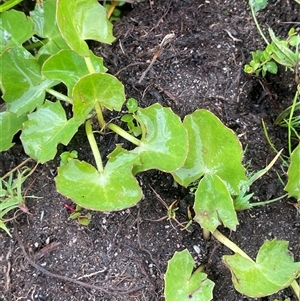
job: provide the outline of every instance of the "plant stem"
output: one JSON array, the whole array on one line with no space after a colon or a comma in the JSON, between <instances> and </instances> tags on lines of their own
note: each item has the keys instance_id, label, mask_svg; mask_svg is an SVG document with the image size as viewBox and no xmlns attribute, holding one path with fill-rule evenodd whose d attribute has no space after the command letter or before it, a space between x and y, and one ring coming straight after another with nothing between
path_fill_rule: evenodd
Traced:
<instances>
[{"instance_id":1,"label":"plant stem","mask_svg":"<svg viewBox=\"0 0 300 301\"><path fill-rule=\"evenodd\" d=\"M206 229L203 228L202 231L203 237L205 240L209 240L210 236L210 231Z\"/></svg>"},{"instance_id":2,"label":"plant stem","mask_svg":"<svg viewBox=\"0 0 300 301\"><path fill-rule=\"evenodd\" d=\"M251 261L252 262L254 262L249 256L234 243L225 236L220 232L217 230L215 230L212 234L216 239L226 246L235 253L237 253L241 255L243 257Z\"/></svg>"},{"instance_id":3,"label":"plant stem","mask_svg":"<svg viewBox=\"0 0 300 301\"><path fill-rule=\"evenodd\" d=\"M90 120L87 120L85 124L85 128L87 136L90 146L92 150L93 156L94 156L97 168L100 173L103 173L104 170L102 161L101 157L96 141L93 133L91 124Z\"/></svg>"},{"instance_id":4,"label":"plant stem","mask_svg":"<svg viewBox=\"0 0 300 301\"><path fill-rule=\"evenodd\" d=\"M292 150L291 140L292 130L291 132L292 124L292 119L293 117L296 104L299 95L299 91L297 88L297 91L296 91L292 106L291 105L291 109L288 122L288 146L289 156L291 156Z\"/></svg>"},{"instance_id":5,"label":"plant stem","mask_svg":"<svg viewBox=\"0 0 300 301\"><path fill-rule=\"evenodd\" d=\"M251 0L249 0L249 5L251 9L252 16L256 26L259 33L266 43L267 45L271 44L269 42L263 33L260 27L256 18L255 13L253 6L251 2Z\"/></svg>"},{"instance_id":6,"label":"plant stem","mask_svg":"<svg viewBox=\"0 0 300 301\"><path fill-rule=\"evenodd\" d=\"M46 39L24 46L25 49L29 51L30 50L34 49L39 48L45 45L49 40L47 37Z\"/></svg>"},{"instance_id":7,"label":"plant stem","mask_svg":"<svg viewBox=\"0 0 300 301\"><path fill-rule=\"evenodd\" d=\"M90 57L84 57L86 65L88 69L90 74L95 73L96 73L96 72L92 63Z\"/></svg>"},{"instance_id":8,"label":"plant stem","mask_svg":"<svg viewBox=\"0 0 300 301\"><path fill-rule=\"evenodd\" d=\"M268 134L268 132L267 128L263 119L262 120L262 124L264 133L267 141L272 149L278 154L279 152L275 147L270 138ZM285 166L289 166L289 165L286 160L284 160L283 156L280 156L280 158Z\"/></svg>"},{"instance_id":9,"label":"plant stem","mask_svg":"<svg viewBox=\"0 0 300 301\"><path fill-rule=\"evenodd\" d=\"M115 124L111 123L110 122L107 126L107 128L108 128L116 133L125 139L138 146L141 144L141 141L133 136L131 135L127 132Z\"/></svg>"},{"instance_id":10,"label":"plant stem","mask_svg":"<svg viewBox=\"0 0 300 301\"><path fill-rule=\"evenodd\" d=\"M0 13L1 13L8 10L9 9L15 6L24 0L11 0L6 2L0 6Z\"/></svg>"},{"instance_id":11,"label":"plant stem","mask_svg":"<svg viewBox=\"0 0 300 301\"><path fill-rule=\"evenodd\" d=\"M295 294L299 301L300 299L300 289L299 285L296 280L292 280L294 281L291 283L292 290L293 289Z\"/></svg>"},{"instance_id":12,"label":"plant stem","mask_svg":"<svg viewBox=\"0 0 300 301\"><path fill-rule=\"evenodd\" d=\"M68 103L73 104L73 102L72 98L69 97L63 94L52 89L45 89L46 92L54 96L60 100L62 100Z\"/></svg>"},{"instance_id":13,"label":"plant stem","mask_svg":"<svg viewBox=\"0 0 300 301\"><path fill-rule=\"evenodd\" d=\"M106 125L106 123L104 119L102 110L101 106L99 102L96 102L95 105L95 109L97 114L97 118L100 126L100 129L104 128Z\"/></svg>"},{"instance_id":14,"label":"plant stem","mask_svg":"<svg viewBox=\"0 0 300 301\"><path fill-rule=\"evenodd\" d=\"M283 199L283 198L288 196L288 194L284 194L284 195L274 199L265 201L250 203L248 204L247 208L244 209L249 209L253 207L260 206L272 203L280 200Z\"/></svg>"}]
</instances>

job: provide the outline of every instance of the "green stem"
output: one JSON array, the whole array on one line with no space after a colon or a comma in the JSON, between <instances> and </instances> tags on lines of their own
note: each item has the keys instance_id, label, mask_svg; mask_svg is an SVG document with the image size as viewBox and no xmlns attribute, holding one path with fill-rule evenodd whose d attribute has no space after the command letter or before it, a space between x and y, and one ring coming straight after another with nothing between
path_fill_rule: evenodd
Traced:
<instances>
[{"instance_id":1,"label":"green stem","mask_svg":"<svg viewBox=\"0 0 300 301\"><path fill-rule=\"evenodd\" d=\"M279 152L274 145L271 140L268 134L268 131L265 123L263 119L262 122L262 124L264 133L267 141L272 149L278 154ZM289 166L289 165L286 160L284 160L283 156L280 156L280 158L285 166Z\"/></svg>"},{"instance_id":2,"label":"green stem","mask_svg":"<svg viewBox=\"0 0 300 301\"><path fill-rule=\"evenodd\" d=\"M249 207L248 205L247 208L244 209L249 209L253 207L260 206L272 203L280 200L284 198L285 196L286 198L288 194L286 194L284 195L279 197L271 200L263 201L259 202L249 203Z\"/></svg>"},{"instance_id":3,"label":"green stem","mask_svg":"<svg viewBox=\"0 0 300 301\"><path fill-rule=\"evenodd\" d=\"M8 10L9 9L15 6L24 0L11 0L6 2L0 6L0 13L1 13Z\"/></svg>"},{"instance_id":4,"label":"green stem","mask_svg":"<svg viewBox=\"0 0 300 301\"><path fill-rule=\"evenodd\" d=\"M210 231L204 228L202 230L203 237L205 240L209 240L210 236Z\"/></svg>"},{"instance_id":5,"label":"green stem","mask_svg":"<svg viewBox=\"0 0 300 301\"><path fill-rule=\"evenodd\" d=\"M116 133L125 139L138 146L141 144L141 141L133 136L131 135L127 132L115 124L111 123L110 122L107 126L107 128L108 128Z\"/></svg>"},{"instance_id":6,"label":"green stem","mask_svg":"<svg viewBox=\"0 0 300 301\"><path fill-rule=\"evenodd\" d=\"M94 156L97 168L100 173L103 173L104 170L102 161L101 157L96 141L93 133L91 124L90 120L87 120L85 124L85 128L87 136L90 146L92 150L93 156Z\"/></svg>"},{"instance_id":7,"label":"green stem","mask_svg":"<svg viewBox=\"0 0 300 301\"><path fill-rule=\"evenodd\" d=\"M68 97L65 95L52 89L45 89L46 92L54 96L60 100L62 100L68 103L73 104L73 102L72 98Z\"/></svg>"},{"instance_id":8,"label":"green stem","mask_svg":"<svg viewBox=\"0 0 300 301\"><path fill-rule=\"evenodd\" d=\"M296 280L292 280L294 281L291 283L292 290L293 289L295 294L299 301L300 299L300 289L299 285Z\"/></svg>"},{"instance_id":9,"label":"green stem","mask_svg":"<svg viewBox=\"0 0 300 301\"><path fill-rule=\"evenodd\" d=\"M290 113L288 123L288 146L289 156L291 156L292 150L292 142L291 144L292 138L291 139L292 132L291 130L292 126L292 121L296 104L299 94L298 88L297 90L293 101L293 102Z\"/></svg>"},{"instance_id":10,"label":"green stem","mask_svg":"<svg viewBox=\"0 0 300 301\"><path fill-rule=\"evenodd\" d=\"M95 73L96 73L96 72L92 63L90 57L84 57L86 65L88 69L90 74Z\"/></svg>"},{"instance_id":11,"label":"green stem","mask_svg":"<svg viewBox=\"0 0 300 301\"><path fill-rule=\"evenodd\" d=\"M253 0L249 0L249 5L251 9L252 16L258 31L261 36L264 40L267 45L271 44L269 42L263 33L260 27L256 18L254 9L251 1Z\"/></svg>"},{"instance_id":12,"label":"green stem","mask_svg":"<svg viewBox=\"0 0 300 301\"><path fill-rule=\"evenodd\" d=\"M225 236L220 232L217 230L215 230L212 234L217 240L234 252L239 254L243 257L251 261L252 262L254 262L249 256L234 243Z\"/></svg>"},{"instance_id":13,"label":"green stem","mask_svg":"<svg viewBox=\"0 0 300 301\"><path fill-rule=\"evenodd\" d=\"M106 123L104 119L102 110L101 106L99 102L96 102L95 105L95 109L97 114L97 118L100 126L100 129L104 128L106 125Z\"/></svg>"},{"instance_id":14,"label":"green stem","mask_svg":"<svg viewBox=\"0 0 300 301\"><path fill-rule=\"evenodd\" d=\"M25 49L29 51L34 49L39 48L43 46L47 43L48 43L49 39L47 37L46 39L24 46Z\"/></svg>"}]
</instances>

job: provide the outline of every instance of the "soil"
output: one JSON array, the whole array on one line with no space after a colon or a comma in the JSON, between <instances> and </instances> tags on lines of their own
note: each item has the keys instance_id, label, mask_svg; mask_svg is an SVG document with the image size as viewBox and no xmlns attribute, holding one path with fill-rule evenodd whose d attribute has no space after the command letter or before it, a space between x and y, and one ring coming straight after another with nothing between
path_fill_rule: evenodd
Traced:
<instances>
[{"instance_id":1,"label":"soil","mask_svg":"<svg viewBox=\"0 0 300 301\"><path fill-rule=\"evenodd\" d=\"M169 206L175 199L182 199L189 193L186 189L175 187L171 176L158 171L149 171L138 177L144 193L143 200L136 206L123 211L110 213L92 212L92 220L88 227L82 226L75 220L69 219L70 213L64 204L75 205L56 191L54 179L58 158L39 167L25 185L27 195L39 197L25 199L30 214L18 214L14 223L8 222L12 237L0 231L0 300L129 300L163 300L164 275L168 261L175 252L188 248L196 262L195 267L205 263L208 278L215 282L213 301L258 300L265 301L290 299L297 300L289 287L272 296L254 299L242 295L234 289L229 271L222 262L222 256L232 252L213 239L204 240L199 226L194 222L188 231L182 231L176 222L161 218L166 216L166 210L150 187L151 186ZM263 134L261 119L265 121L272 141L277 149L286 148L286 130L273 125L273 121L281 111L291 103L296 86L291 73L282 70L275 76L269 76L265 79L248 76L243 71L243 66L251 57L250 52L263 47L263 41L256 30L247 1L157 0L132 4L130 12L114 25L116 40L110 47L92 43L92 50L103 58L110 73L116 75L124 84L127 96L136 98L142 107L158 102L171 108L182 117L199 108L205 108L211 111L239 135L242 145L246 149L244 162L249 172L263 168L275 155ZM240 225L234 233L220 227L220 231L228 236L254 259L264 241L276 238L287 241L296 261L300 261L300 226L299 213L292 204L295 200L285 198L277 202L238 213ZM270 26L279 37L285 37L290 27L300 28L300 5L291 0L271 1L266 9L258 14L258 20L265 33ZM274 169L253 185L254 201L273 199L285 193L275 171L285 177L279 161ZM10 151L0 154L2 176L27 158L18 142ZM98 290L52 277L29 264L22 251L22 242L29 257L41 267L55 274L79 280L103 288ZM79 133L68 147L59 150L78 149L79 158L93 163L88 143ZM141 75L146 70L164 37L172 32L176 36L166 45L158 58L142 80ZM109 133L105 138L106 154L112 150L118 138ZM185 222L188 218L180 211L177 215L180 222Z\"/></svg>"}]
</instances>

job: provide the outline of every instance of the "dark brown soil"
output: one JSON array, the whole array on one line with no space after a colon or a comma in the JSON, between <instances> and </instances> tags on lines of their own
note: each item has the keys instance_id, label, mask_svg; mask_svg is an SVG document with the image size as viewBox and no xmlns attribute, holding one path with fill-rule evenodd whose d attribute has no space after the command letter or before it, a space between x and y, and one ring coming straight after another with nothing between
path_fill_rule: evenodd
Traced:
<instances>
[{"instance_id":1,"label":"dark brown soil","mask_svg":"<svg viewBox=\"0 0 300 301\"><path fill-rule=\"evenodd\" d=\"M77 221L69 219L70 212L65 208L64 203L73 204L56 192L54 180L58 159L38 168L31 179L25 185L28 189L27 194L42 198L28 198L26 202L31 215L22 214L16 218L16 225L8 223L9 229L17 231L30 258L48 271L101 287L102 291L50 277L29 264L21 250L16 233L10 239L4 232L0 231L0 300L129 300L163 300L164 275L168 261L175 252L187 248L192 254L197 264L206 264L206 273L215 284L213 301L253 300L240 294L234 289L229 271L222 262L222 255L232 253L214 239L205 242L198 224L192 224L189 232L181 230L175 222L165 220L154 221L166 216L166 211L151 189L150 184L167 204L188 194L186 190L174 187L171 175L150 170L139 177L145 197L136 207L114 213L92 212L92 221L88 227L80 226ZM261 120L266 122L270 137L278 149L286 147L286 130L274 126L273 121L282 110L291 103L295 87L292 75L281 70L279 74L263 80L245 75L242 68L250 58L250 51L263 47L263 42L255 27L247 1L156 0L133 5L133 10L114 26L117 39L112 46L93 45L94 51L103 57L110 73L115 74L125 85L127 97L135 97L142 107L157 102L170 107L182 117L198 108L209 109L238 134L246 151L244 161L249 171L255 171L264 167L275 155L264 137ZM275 203L238 213L240 224L236 232L229 233L227 229L219 228L254 259L264 240L276 238L289 241L289 249L294 254L296 262L300 260L300 220L296 208L290 204L293 200L284 199ZM291 26L300 27L300 6L293 0L270 1L267 9L258 14L259 21L265 31L270 25L278 36L284 37ZM285 194L275 171L285 177L279 162L274 169L254 184L255 201L271 199ZM11 150L0 154L2 175L26 159L19 144ZM165 48L140 84L139 79L148 66L162 39L172 32L176 36ZM93 162L87 141L78 135L67 149L78 149L80 158ZM292 290L288 288L272 296L254 300L268 301L288 298L295 301ZM107 153L114 148L115 135L107 135ZM185 214L178 213L179 221L186 221Z\"/></svg>"}]
</instances>

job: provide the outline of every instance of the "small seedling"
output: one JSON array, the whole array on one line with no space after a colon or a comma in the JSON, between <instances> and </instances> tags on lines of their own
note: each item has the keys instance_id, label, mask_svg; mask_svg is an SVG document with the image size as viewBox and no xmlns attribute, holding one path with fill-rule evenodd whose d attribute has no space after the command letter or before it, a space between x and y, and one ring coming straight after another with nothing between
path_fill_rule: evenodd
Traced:
<instances>
[{"instance_id":1,"label":"small seedling","mask_svg":"<svg viewBox=\"0 0 300 301\"><path fill-rule=\"evenodd\" d=\"M75 208L71 206L66 203L64 203L65 208L70 211L71 211L69 218L73 220L76 219L77 219L78 223L84 226L88 226L90 224L92 217L90 213L83 214L82 211L83 208L77 204Z\"/></svg>"},{"instance_id":2,"label":"small seedling","mask_svg":"<svg viewBox=\"0 0 300 301\"><path fill-rule=\"evenodd\" d=\"M22 185L28 177L32 174L36 167L36 166L32 169L27 167L23 167L17 170L17 176L14 180L13 176L13 172L6 176L10 176L6 182L4 176L0 180L0 226L7 234L11 236L10 232L5 223L11 219L6 219L3 217L11 211L15 209L19 209L26 213L30 213L25 203L25 198L38 198L34 196L26 196L26 193L23 193Z\"/></svg>"},{"instance_id":3,"label":"small seedling","mask_svg":"<svg viewBox=\"0 0 300 301\"><path fill-rule=\"evenodd\" d=\"M177 212L179 208L178 205L179 201L177 200L174 201L168 206L165 202L155 190L150 186L151 189L154 193L156 197L167 210L167 215L157 220L151 220L154 221L161 221L166 219L171 221L172 220L173 220L180 226L182 230L187 230L188 232L188 227L190 226L192 222L192 218L189 217L189 221L185 225L179 222L177 218L176 217L176 212Z\"/></svg>"}]
</instances>

